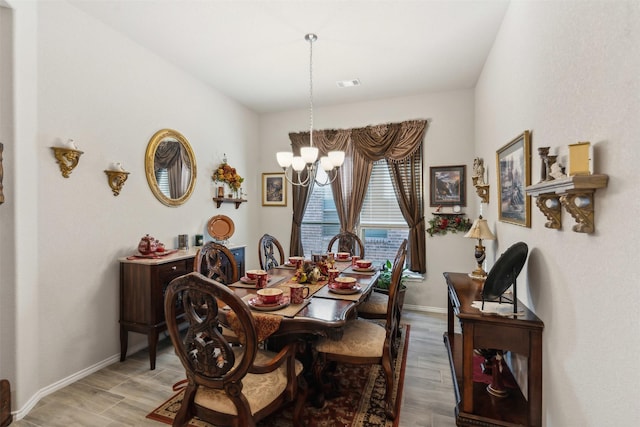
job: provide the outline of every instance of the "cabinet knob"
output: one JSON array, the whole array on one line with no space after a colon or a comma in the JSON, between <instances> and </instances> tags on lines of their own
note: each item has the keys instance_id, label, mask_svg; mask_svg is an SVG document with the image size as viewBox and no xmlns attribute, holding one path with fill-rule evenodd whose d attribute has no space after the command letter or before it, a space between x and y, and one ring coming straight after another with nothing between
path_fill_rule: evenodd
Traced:
<instances>
[{"instance_id":1,"label":"cabinet knob","mask_svg":"<svg viewBox=\"0 0 640 427\"><path fill-rule=\"evenodd\" d=\"M174 270L174 272L177 268L177 266L172 266L172 270Z\"/></svg>"}]
</instances>

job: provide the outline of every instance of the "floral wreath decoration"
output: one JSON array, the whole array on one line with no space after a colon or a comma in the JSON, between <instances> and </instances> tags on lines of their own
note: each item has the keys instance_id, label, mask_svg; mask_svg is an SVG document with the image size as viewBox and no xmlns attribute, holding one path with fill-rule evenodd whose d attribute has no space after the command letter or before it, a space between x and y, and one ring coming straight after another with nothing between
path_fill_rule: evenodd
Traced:
<instances>
[{"instance_id":1,"label":"floral wreath decoration","mask_svg":"<svg viewBox=\"0 0 640 427\"><path fill-rule=\"evenodd\" d=\"M222 162L214 172L211 179L215 182L220 182L228 184L231 189L235 190L239 190L244 180L237 172L235 168L231 167L227 162L225 157Z\"/></svg>"}]
</instances>

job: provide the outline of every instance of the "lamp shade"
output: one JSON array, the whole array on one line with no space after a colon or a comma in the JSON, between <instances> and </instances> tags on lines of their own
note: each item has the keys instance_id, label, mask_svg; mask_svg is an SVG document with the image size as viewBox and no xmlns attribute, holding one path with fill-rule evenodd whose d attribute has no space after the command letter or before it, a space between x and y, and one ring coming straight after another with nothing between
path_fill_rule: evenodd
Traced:
<instances>
[{"instance_id":1,"label":"lamp shade","mask_svg":"<svg viewBox=\"0 0 640 427\"><path fill-rule=\"evenodd\" d=\"M464 237L469 238L487 240L495 240L495 236L489 228L486 220L481 217L474 221L470 229L465 235Z\"/></svg>"}]
</instances>

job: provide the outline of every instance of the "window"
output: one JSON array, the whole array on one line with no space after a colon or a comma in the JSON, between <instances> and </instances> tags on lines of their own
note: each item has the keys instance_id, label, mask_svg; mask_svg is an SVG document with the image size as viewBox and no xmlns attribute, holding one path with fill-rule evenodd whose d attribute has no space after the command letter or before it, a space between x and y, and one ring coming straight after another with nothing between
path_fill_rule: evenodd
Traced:
<instances>
[{"instance_id":1,"label":"window","mask_svg":"<svg viewBox=\"0 0 640 427\"><path fill-rule=\"evenodd\" d=\"M360 225L357 231L365 246L366 258L372 260L375 266L379 267L387 260L393 261L402 240L408 237L408 227L402 215L396 199L390 174L385 160L381 160L374 163L371 178L360 216ZM316 185L313 190L302 224L302 243L307 257L313 252L326 252L330 239L339 232L340 226L330 186L321 187ZM318 170L318 180L322 181L324 177L324 171Z\"/></svg>"}]
</instances>

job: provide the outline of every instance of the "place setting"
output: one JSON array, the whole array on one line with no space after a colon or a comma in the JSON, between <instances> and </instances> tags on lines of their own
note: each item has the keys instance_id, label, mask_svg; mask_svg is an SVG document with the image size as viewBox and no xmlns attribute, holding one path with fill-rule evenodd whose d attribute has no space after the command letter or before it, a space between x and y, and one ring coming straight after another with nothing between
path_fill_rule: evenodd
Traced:
<instances>
[{"instance_id":1,"label":"place setting","mask_svg":"<svg viewBox=\"0 0 640 427\"><path fill-rule=\"evenodd\" d=\"M276 268L294 270L300 268L300 267L305 260L305 256L292 256L288 258L289 259L285 263L276 267Z\"/></svg>"},{"instance_id":2,"label":"place setting","mask_svg":"<svg viewBox=\"0 0 640 427\"><path fill-rule=\"evenodd\" d=\"M313 297L317 297L333 299L340 299L352 301L357 301L361 298L363 289L355 277L344 276L340 276L329 280L327 285L318 291Z\"/></svg>"},{"instance_id":3,"label":"place setting","mask_svg":"<svg viewBox=\"0 0 640 427\"><path fill-rule=\"evenodd\" d=\"M376 273L376 269L373 266L371 260L362 259L358 259L349 267L344 270L344 273L351 273L358 274L373 275Z\"/></svg>"},{"instance_id":4,"label":"place setting","mask_svg":"<svg viewBox=\"0 0 640 427\"><path fill-rule=\"evenodd\" d=\"M288 284L277 287L271 287L258 290L255 295L251 294L242 298L249 306L251 309L262 312L266 314L274 314L286 317L293 317L303 308L309 303L309 287L301 284Z\"/></svg>"},{"instance_id":5,"label":"place setting","mask_svg":"<svg viewBox=\"0 0 640 427\"><path fill-rule=\"evenodd\" d=\"M247 304L253 309L260 311L272 311L279 310L286 307L290 304L290 297L284 295L283 289L278 288L264 288L257 291L255 296L248 299Z\"/></svg>"},{"instance_id":6,"label":"place setting","mask_svg":"<svg viewBox=\"0 0 640 427\"><path fill-rule=\"evenodd\" d=\"M233 287L253 289L259 288L263 288L270 285L274 285L279 282L286 278L283 276L277 276L268 274L265 270L256 269L254 270L247 270L244 276L239 279L239 281L229 285L229 286Z\"/></svg>"}]
</instances>

